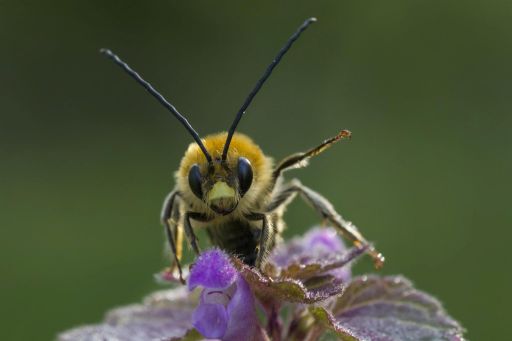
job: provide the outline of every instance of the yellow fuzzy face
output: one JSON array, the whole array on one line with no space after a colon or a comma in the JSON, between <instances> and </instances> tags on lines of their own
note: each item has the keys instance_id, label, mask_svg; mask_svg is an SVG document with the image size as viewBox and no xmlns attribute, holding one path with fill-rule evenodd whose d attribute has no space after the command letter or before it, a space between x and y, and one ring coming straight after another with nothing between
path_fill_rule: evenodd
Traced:
<instances>
[{"instance_id":1,"label":"yellow fuzzy face","mask_svg":"<svg viewBox=\"0 0 512 341\"><path fill-rule=\"evenodd\" d=\"M221 159L222 153L226 139L227 133L223 132L218 134L208 136L201 140L213 160L212 164L208 163L204 154L196 143L190 144L181 162L180 167L176 175L179 189L190 201L203 210L207 208L218 214L225 215L234 211L241 203L249 204L262 194L271 179L272 162L250 138L245 135L237 133L233 136L225 163Z\"/></svg>"}]
</instances>

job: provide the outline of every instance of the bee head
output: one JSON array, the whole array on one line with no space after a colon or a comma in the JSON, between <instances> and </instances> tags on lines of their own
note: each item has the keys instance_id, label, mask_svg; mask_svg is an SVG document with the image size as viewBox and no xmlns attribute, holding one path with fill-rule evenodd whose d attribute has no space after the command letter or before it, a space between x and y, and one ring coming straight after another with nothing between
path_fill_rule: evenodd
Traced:
<instances>
[{"instance_id":1,"label":"bee head","mask_svg":"<svg viewBox=\"0 0 512 341\"><path fill-rule=\"evenodd\" d=\"M239 157L235 164L230 164L220 159L216 159L202 170L198 164L193 164L188 173L188 181L190 188L196 197L205 202L207 206L215 212L224 215L231 213L237 206L240 200L250 188L253 180L253 170L250 162L247 158Z\"/></svg>"},{"instance_id":2,"label":"bee head","mask_svg":"<svg viewBox=\"0 0 512 341\"><path fill-rule=\"evenodd\" d=\"M177 189L181 192L184 199L196 211L205 213L209 212L221 215L226 215L236 210L245 211L247 207L252 207L256 202L261 202L268 192L268 186L272 178L273 163L271 158L265 156L261 148L246 135L239 133L234 134L232 144L226 160L222 160L222 151L227 135L227 131L215 134L209 135L202 139L206 149L212 157L212 162L208 162L197 143L190 143L182 159L178 170L175 174L177 185Z\"/></svg>"},{"instance_id":3,"label":"bee head","mask_svg":"<svg viewBox=\"0 0 512 341\"><path fill-rule=\"evenodd\" d=\"M236 152L229 147L237 144L235 132L239 122L256 95L283 57L299 37L316 19L310 17L302 24L279 51L249 94L238 111L227 133L223 134L222 144L213 148L209 148L200 137L189 122L172 104L138 73L111 51L107 49L99 50L119 66L166 108L183 125L193 138L204 159L189 163L192 159L199 157L193 147L190 154L186 154L179 172L178 180L184 180L188 177L188 185L195 196L205 203L215 212L222 214L228 214L236 208L240 200L247 192L253 182L253 173L255 173L256 183L253 188L260 182L260 191L265 190L263 185L265 179L269 180L270 174L269 166L258 147L247 141L241 143L241 149L235 146ZM178 186L186 190L186 181ZM252 158L248 155L252 153ZM242 140L246 140L245 136Z\"/></svg>"}]
</instances>

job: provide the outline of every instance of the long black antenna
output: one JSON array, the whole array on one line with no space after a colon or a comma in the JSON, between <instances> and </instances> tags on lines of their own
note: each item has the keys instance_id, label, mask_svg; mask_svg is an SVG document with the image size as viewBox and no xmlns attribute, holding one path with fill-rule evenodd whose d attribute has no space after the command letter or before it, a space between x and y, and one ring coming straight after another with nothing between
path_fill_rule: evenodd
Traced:
<instances>
[{"instance_id":1,"label":"long black antenna","mask_svg":"<svg viewBox=\"0 0 512 341\"><path fill-rule=\"evenodd\" d=\"M180 114L176 108L169 102L148 82L144 80L141 76L109 49L101 49L100 52L110 58L142 86L165 107L182 123L192 136L196 142L199 146L206 158L209 164L212 162L212 159L201 140L198 134L184 116Z\"/></svg>"},{"instance_id":2,"label":"long black antenna","mask_svg":"<svg viewBox=\"0 0 512 341\"><path fill-rule=\"evenodd\" d=\"M271 63L267 68L262 76L258 81L248 96L239 110L229 130L224 147L222 156L222 160L225 161L227 157L227 155L232 137L240 120L248 107L265 82L269 77L275 68L279 63L284 55L285 55L292 45L306 29L310 25L318 20L312 16L311 18L307 19L288 40Z\"/></svg>"}]
</instances>

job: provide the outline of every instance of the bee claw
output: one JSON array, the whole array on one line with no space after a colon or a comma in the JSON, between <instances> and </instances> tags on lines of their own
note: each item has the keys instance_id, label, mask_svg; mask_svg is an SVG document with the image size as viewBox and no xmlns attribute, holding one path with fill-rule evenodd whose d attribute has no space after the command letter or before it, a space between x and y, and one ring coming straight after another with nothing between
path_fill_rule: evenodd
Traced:
<instances>
[{"instance_id":1,"label":"bee claw","mask_svg":"<svg viewBox=\"0 0 512 341\"><path fill-rule=\"evenodd\" d=\"M374 264L374 268L377 270L379 270L383 268L385 262L385 258L383 254L379 252L374 248L372 247L368 252L368 254L372 257Z\"/></svg>"}]
</instances>

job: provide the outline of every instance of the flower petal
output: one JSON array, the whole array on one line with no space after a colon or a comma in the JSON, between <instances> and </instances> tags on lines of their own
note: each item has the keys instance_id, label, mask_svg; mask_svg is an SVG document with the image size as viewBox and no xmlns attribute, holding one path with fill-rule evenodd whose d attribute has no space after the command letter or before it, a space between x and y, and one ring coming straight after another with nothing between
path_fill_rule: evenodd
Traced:
<instances>
[{"instance_id":1,"label":"flower petal","mask_svg":"<svg viewBox=\"0 0 512 341\"><path fill-rule=\"evenodd\" d=\"M228 305L227 310L229 318L228 329L222 341L253 340L258 322L255 310L255 303L254 296L248 284L242 276L238 276L236 283L236 291Z\"/></svg>"},{"instance_id":2,"label":"flower petal","mask_svg":"<svg viewBox=\"0 0 512 341\"><path fill-rule=\"evenodd\" d=\"M295 238L290 241L275 248L271 257L271 261L281 268L284 268L294 263L301 264L305 264L316 263L327 258L335 257L337 255L344 252L346 249L341 239L333 228L324 228L318 227L309 231L303 236L299 238Z\"/></svg>"},{"instance_id":3,"label":"flower petal","mask_svg":"<svg viewBox=\"0 0 512 341\"><path fill-rule=\"evenodd\" d=\"M303 239L306 246L310 251L315 252L324 253L339 252L343 251L345 247L343 243L334 229L330 228L314 228L304 235Z\"/></svg>"},{"instance_id":4,"label":"flower petal","mask_svg":"<svg viewBox=\"0 0 512 341\"><path fill-rule=\"evenodd\" d=\"M190 271L190 275L188 283L189 289L192 290L198 286L202 286L206 288L217 289L224 289L233 284L237 276L237 272L232 264L228 255L219 249L212 249L202 253L198 258Z\"/></svg>"},{"instance_id":5,"label":"flower petal","mask_svg":"<svg viewBox=\"0 0 512 341\"><path fill-rule=\"evenodd\" d=\"M236 286L233 285L228 288L233 290L204 289L201 293L200 300L201 303L220 304L226 307L233 293Z\"/></svg>"},{"instance_id":6,"label":"flower petal","mask_svg":"<svg viewBox=\"0 0 512 341\"><path fill-rule=\"evenodd\" d=\"M225 307L219 304L214 304L204 303L199 305L192 315L192 324L201 334L207 338L222 338L226 332L228 321L228 314Z\"/></svg>"}]
</instances>

